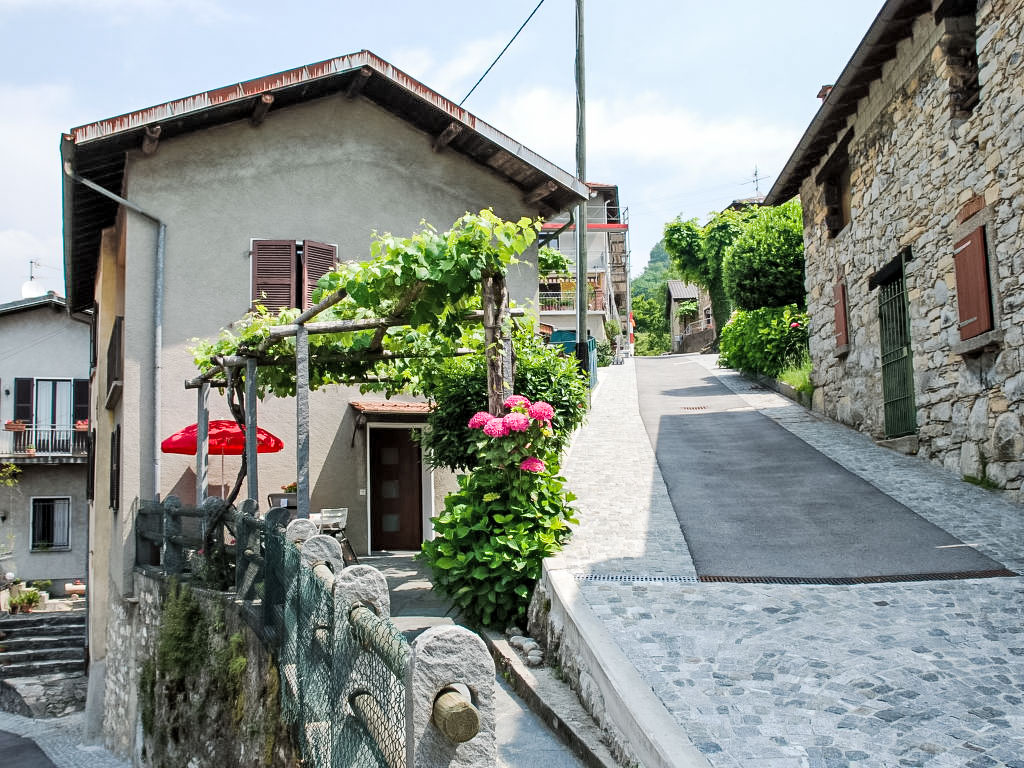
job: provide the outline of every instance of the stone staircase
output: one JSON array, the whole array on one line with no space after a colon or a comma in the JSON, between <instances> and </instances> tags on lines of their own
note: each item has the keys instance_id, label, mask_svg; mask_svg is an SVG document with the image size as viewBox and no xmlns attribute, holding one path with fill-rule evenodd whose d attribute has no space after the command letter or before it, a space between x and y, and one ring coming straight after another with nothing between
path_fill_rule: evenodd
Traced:
<instances>
[{"instance_id":1,"label":"stone staircase","mask_svg":"<svg viewBox=\"0 0 1024 768\"><path fill-rule=\"evenodd\" d=\"M84 608L70 611L28 613L0 618L0 679L35 677L58 674L85 674L86 615Z\"/></svg>"}]
</instances>

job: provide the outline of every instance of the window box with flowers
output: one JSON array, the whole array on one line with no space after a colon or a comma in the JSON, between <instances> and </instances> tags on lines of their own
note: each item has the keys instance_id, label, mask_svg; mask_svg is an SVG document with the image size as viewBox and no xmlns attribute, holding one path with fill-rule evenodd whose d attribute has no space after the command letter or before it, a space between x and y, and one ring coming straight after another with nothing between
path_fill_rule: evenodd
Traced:
<instances>
[{"instance_id":1,"label":"window box with flowers","mask_svg":"<svg viewBox=\"0 0 1024 768\"><path fill-rule=\"evenodd\" d=\"M26 424L21 420L7 420L4 425L4 429L7 431L18 432L23 432L26 428Z\"/></svg>"}]
</instances>

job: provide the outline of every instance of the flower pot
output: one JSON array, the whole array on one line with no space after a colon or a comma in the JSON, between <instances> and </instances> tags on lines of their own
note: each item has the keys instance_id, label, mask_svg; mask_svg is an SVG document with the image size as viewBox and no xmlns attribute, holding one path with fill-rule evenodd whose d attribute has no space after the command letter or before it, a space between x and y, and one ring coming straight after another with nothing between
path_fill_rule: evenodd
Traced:
<instances>
[{"instance_id":1,"label":"flower pot","mask_svg":"<svg viewBox=\"0 0 1024 768\"><path fill-rule=\"evenodd\" d=\"M4 424L5 430L15 432L24 432L27 426L23 423L9 421Z\"/></svg>"}]
</instances>

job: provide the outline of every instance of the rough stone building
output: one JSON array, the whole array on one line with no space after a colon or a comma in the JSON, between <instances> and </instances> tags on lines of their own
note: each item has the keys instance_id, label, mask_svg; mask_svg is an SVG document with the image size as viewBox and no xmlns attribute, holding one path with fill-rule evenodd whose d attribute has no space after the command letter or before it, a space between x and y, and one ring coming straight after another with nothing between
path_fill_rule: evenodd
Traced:
<instances>
[{"instance_id":1,"label":"rough stone building","mask_svg":"<svg viewBox=\"0 0 1024 768\"><path fill-rule=\"evenodd\" d=\"M888 438L962 476L981 479L1019 495L1024 474L1024 374L1021 369L1024 340L1024 72L1024 0L888 0L832 89L822 89L823 103L767 197L767 204L778 204L799 193L804 211L806 275L816 409L881 439Z\"/></svg>"}]
</instances>

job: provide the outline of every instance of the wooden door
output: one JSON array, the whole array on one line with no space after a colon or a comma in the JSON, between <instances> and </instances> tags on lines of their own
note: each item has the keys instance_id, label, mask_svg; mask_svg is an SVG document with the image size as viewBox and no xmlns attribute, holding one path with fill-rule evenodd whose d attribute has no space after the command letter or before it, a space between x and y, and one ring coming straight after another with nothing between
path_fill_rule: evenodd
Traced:
<instances>
[{"instance_id":1,"label":"wooden door","mask_svg":"<svg viewBox=\"0 0 1024 768\"><path fill-rule=\"evenodd\" d=\"M375 550L418 550L422 542L422 496L420 447L411 439L411 429L370 429L371 534L371 547Z\"/></svg>"}]
</instances>

